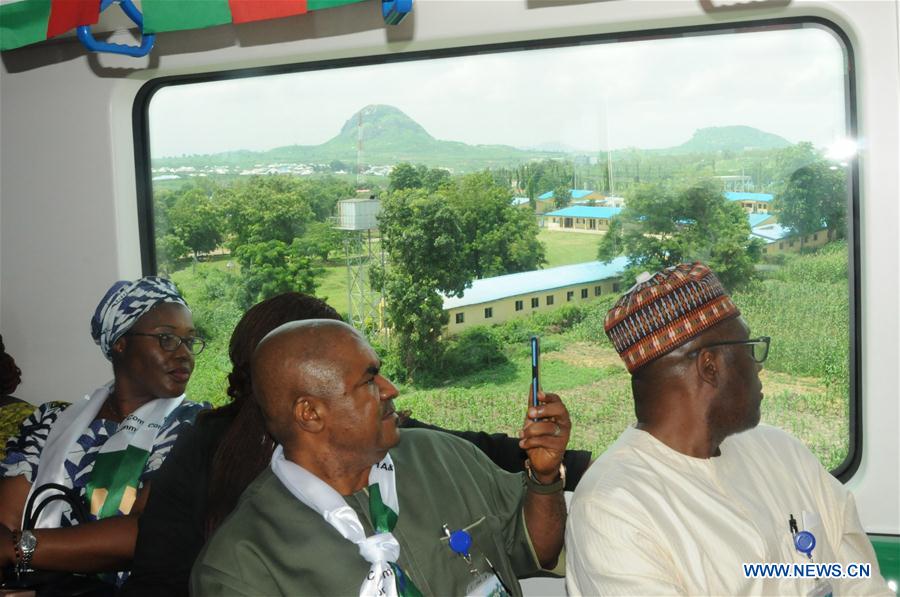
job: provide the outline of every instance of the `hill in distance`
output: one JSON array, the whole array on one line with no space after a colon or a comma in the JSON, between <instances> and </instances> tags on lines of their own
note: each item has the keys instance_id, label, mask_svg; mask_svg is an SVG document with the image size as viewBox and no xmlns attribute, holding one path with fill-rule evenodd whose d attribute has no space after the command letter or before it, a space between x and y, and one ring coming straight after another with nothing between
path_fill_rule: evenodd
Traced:
<instances>
[{"instance_id":1,"label":"hill in distance","mask_svg":"<svg viewBox=\"0 0 900 597\"><path fill-rule=\"evenodd\" d=\"M337 160L355 165L360 138L362 142L361 162L368 165L392 165L403 162L450 168L457 172L504 166L514 166L528 161L549 158L561 159L568 155L559 144L545 144L532 149L521 149L506 145L470 145L462 142L437 140L418 123L396 107L385 105L368 105L349 118L335 137L320 145L289 145L261 152L242 150L214 154L153 159L153 167L189 165L201 166L224 165L250 167L256 164L289 163L327 163ZM789 142L781 137L747 126L728 126L698 129L690 140L676 147L648 151L660 154L706 153L724 151L742 151L748 149L771 149L789 146ZM583 156L589 152L573 151Z\"/></svg>"},{"instance_id":2,"label":"hill in distance","mask_svg":"<svg viewBox=\"0 0 900 597\"><path fill-rule=\"evenodd\" d=\"M732 151L737 152L754 149L778 149L790 146L790 142L780 136L747 126L723 126L702 128L695 131L691 139L678 146L659 151L663 153L709 153L723 151Z\"/></svg>"},{"instance_id":3,"label":"hill in distance","mask_svg":"<svg viewBox=\"0 0 900 597\"><path fill-rule=\"evenodd\" d=\"M153 159L153 167L196 163L249 166L258 163L328 163L335 160L355 164L357 160L357 147L362 139L361 162L368 165L393 165L404 161L451 168L457 171L466 171L499 166L512 166L529 160L550 157L562 157L561 153L545 151L528 151L505 145L470 145L461 142L438 140L428 133L422 126L396 107L385 105L368 105L349 118L335 137L320 145L292 145L261 152L240 151L208 155Z\"/></svg>"}]
</instances>

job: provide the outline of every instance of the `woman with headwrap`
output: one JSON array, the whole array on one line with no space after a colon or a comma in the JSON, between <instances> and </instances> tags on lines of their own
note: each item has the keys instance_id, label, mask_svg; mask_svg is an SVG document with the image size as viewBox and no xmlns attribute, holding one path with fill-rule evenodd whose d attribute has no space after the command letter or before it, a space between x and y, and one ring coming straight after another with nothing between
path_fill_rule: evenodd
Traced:
<instances>
[{"instance_id":1,"label":"woman with headwrap","mask_svg":"<svg viewBox=\"0 0 900 597\"><path fill-rule=\"evenodd\" d=\"M112 364L114 379L73 404L46 403L22 424L19 436L9 442L7 456L0 464L0 567L78 572L105 572L104 580L120 585L132 558L137 532L137 519L146 502L153 473L159 468L186 423L191 423L203 406L185 400L184 393L194 365L194 357L205 344L196 334L190 310L171 281L148 276L133 282L121 281L112 286L100 302L91 321L92 337ZM32 530L23 530L23 516L29 497L48 482L72 488L86 511L87 522L79 523L72 508L62 500L53 501L41 511ZM36 496L38 502L56 490Z\"/></svg>"}]
</instances>

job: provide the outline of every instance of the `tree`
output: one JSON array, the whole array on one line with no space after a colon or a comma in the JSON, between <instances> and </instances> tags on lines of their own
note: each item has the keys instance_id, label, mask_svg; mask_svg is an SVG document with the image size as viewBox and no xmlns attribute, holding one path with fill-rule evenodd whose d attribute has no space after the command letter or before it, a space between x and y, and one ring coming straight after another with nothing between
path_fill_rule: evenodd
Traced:
<instances>
[{"instance_id":1,"label":"tree","mask_svg":"<svg viewBox=\"0 0 900 597\"><path fill-rule=\"evenodd\" d=\"M316 257L323 262L326 262L331 252L340 249L342 237L340 232L327 222L313 222L308 225L306 232L303 237L297 240L298 246L304 254Z\"/></svg>"},{"instance_id":2,"label":"tree","mask_svg":"<svg viewBox=\"0 0 900 597\"><path fill-rule=\"evenodd\" d=\"M166 234L157 240L156 247L157 251L156 253L157 263L161 272L164 275L168 275L176 269L177 261L189 253L189 248L184 244L180 238L172 234Z\"/></svg>"},{"instance_id":3,"label":"tree","mask_svg":"<svg viewBox=\"0 0 900 597\"><path fill-rule=\"evenodd\" d=\"M305 233L308 223L313 220L314 213L306 196L307 189L304 181L288 176L252 177L249 181L237 183L226 192L223 202L230 239L229 244L233 251L242 245L275 240L288 244Z\"/></svg>"},{"instance_id":4,"label":"tree","mask_svg":"<svg viewBox=\"0 0 900 597\"><path fill-rule=\"evenodd\" d=\"M241 288L236 292L241 307L245 309L257 302L285 291L314 292L318 279L325 271L313 266L310 245L304 244L303 239L313 219L314 213L308 202L308 182L285 176L267 176L253 178L235 185L224 193L223 203L230 237L228 244L235 259L241 266Z\"/></svg>"},{"instance_id":5,"label":"tree","mask_svg":"<svg viewBox=\"0 0 900 597\"><path fill-rule=\"evenodd\" d=\"M440 195L453 209L457 216L458 225L465 242L466 266L473 278L477 279L536 269L545 262L544 246L538 239L539 230L532 213L511 206L511 189L497 183L489 172L481 172L460 177L453 185L446 186Z\"/></svg>"},{"instance_id":6,"label":"tree","mask_svg":"<svg viewBox=\"0 0 900 597\"><path fill-rule=\"evenodd\" d=\"M535 269L545 261L533 213L512 207L510 190L497 183L490 172L480 172L450 181L431 194L426 188L397 191L384 196L379 222L384 247L389 259L387 268L373 267L373 279L377 287L383 287L389 324L396 337L402 363L411 377L437 365L442 348L439 341L446 318L441 295L460 296L475 278Z\"/></svg>"},{"instance_id":7,"label":"tree","mask_svg":"<svg viewBox=\"0 0 900 597\"><path fill-rule=\"evenodd\" d=\"M293 291L314 295L317 285L317 279L324 273L323 269L312 266L310 257L304 253L297 240L289 244L277 239L242 245L235 250L234 255L241 265L241 286L238 293L238 302L243 309L247 309L258 302L284 292Z\"/></svg>"},{"instance_id":8,"label":"tree","mask_svg":"<svg viewBox=\"0 0 900 597\"><path fill-rule=\"evenodd\" d=\"M420 189L406 189L384 195L379 222L383 247L389 258L387 270L376 264L371 271L374 286L383 288L388 322L396 337L401 360L410 378L437 361L441 350L439 338L446 320L441 293L460 295L469 281L465 257L464 244L455 214L446 202Z\"/></svg>"},{"instance_id":9,"label":"tree","mask_svg":"<svg viewBox=\"0 0 900 597\"><path fill-rule=\"evenodd\" d=\"M420 171L412 164L404 162L394 166L389 175L389 190L392 191L421 188L422 186L422 180Z\"/></svg>"},{"instance_id":10,"label":"tree","mask_svg":"<svg viewBox=\"0 0 900 597\"><path fill-rule=\"evenodd\" d=\"M553 190L554 206L558 209L567 207L571 202L572 197L570 189L566 186L558 186Z\"/></svg>"},{"instance_id":11,"label":"tree","mask_svg":"<svg viewBox=\"0 0 900 597\"><path fill-rule=\"evenodd\" d=\"M315 220L324 222L335 213L335 208L338 201L356 196L355 189L352 184L333 176L326 176L312 180L302 179L296 182L296 190L313 211L313 216Z\"/></svg>"},{"instance_id":12,"label":"tree","mask_svg":"<svg viewBox=\"0 0 900 597\"><path fill-rule=\"evenodd\" d=\"M434 192L450 181L450 174L447 170L440 168L430 168L421 164L415 166L406 162L395 165L389 176L389 190L393 191L398 190L424 188L430 192Z\"/></svg>"},{"instance_id":13,"label":"tree","mask_svg":"<svg viewBox=\"0 0 900 597\"><path fill-rule=\"evenodd\" d=\"M421 177L422 187L431 192L435 192L443 186L449 183L451 179L449 171L439 168L428 169Z\"/></svg>"},{"instance_id":14,"label":"tree","mask_svg":"<svg viewBox=\"0 0 900 597\"><path fill-rule=\"evenodd\" d=\"M200 188L192 188L181 194L169 210L169 220L173 234L188 248L193 252L195 258L201 253L208 253L217 247L222 241L224 222L220 208L215 203L210 194Z\"/></svg>"},{"instance_id":15,"label":"tree","mask_svg":"<svg viewBox=\"0 0 900 597\"><path fill-rule=\"evenodd\" d=\"M531 202L535 202L537 197L545 192L561 187L565 188L567 192L573 179L574 164L563 162L556 160L545 160L524 165L518 173L520 184L524 181L523 187Z\"/></svg>"},{"instance_id":16,"label":"tree","mask_svg":"<svg viewBox=\"0 0 900 597\"><path fill-rule=\"evenodd\" d=\"M643 271L655 272L665 267L696 260L704 262L712 268L726 287L733 290L748 282L761 255L761 242L751 238L748 220L742 208L736 203L727 201L713 180L702 180L680 188L675 188L654 184L639 185L628 194L627 207L612 221L609 232L600 240L598 259L608 262L622 254L629 258L630 264L624 275L625 280L633 279Z\"/></svg>"},{"instance_id":17,"label":"tree","mask_svg":"<svg viewBox=\"0 0 900 597\"><path fill-rule=\"evenodd\" d=\"M831 166L825 161L820 159L799 168L791 174L782 192L778 194L773 202L773 210L778 214L780 223L796 231L801 236L801 247L804 237L825 227L832 231L839 237L844 235L846 224L846 204L847 200L846 177L844 170Z\"/></svg>"}]
</instances>

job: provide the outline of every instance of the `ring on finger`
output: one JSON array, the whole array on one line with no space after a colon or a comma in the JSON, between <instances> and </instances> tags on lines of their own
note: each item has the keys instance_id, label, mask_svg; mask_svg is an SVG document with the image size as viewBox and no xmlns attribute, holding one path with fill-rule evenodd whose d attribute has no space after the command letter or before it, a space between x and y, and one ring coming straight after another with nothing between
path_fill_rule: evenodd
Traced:
<instances>
[{"instance_id":1,"label":"ring on finger","mask_svg":"<svg viewBox=\"0 0 900 597\"><path fill-rule=\"evenodd\" d=\"M557 437L561 436L561 426L557 423L556 425L555 423L555 428L553 433L552 436Z\"/></svg>"}]
</instances>

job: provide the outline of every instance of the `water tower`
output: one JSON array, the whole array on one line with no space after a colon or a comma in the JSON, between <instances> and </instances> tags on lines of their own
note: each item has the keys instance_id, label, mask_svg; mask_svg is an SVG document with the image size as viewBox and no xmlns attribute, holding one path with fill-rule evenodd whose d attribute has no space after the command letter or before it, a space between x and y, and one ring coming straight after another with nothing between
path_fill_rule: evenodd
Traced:
<instances>
[{"instance_id":1,"label":"water tower","mask_svg":"<svg viewBox=\"0 0 900 597\"><path fill-rule=\"evenodd\" d=\"M347 266L348 315L350 324L362 330L373 325L378 329L383 329L383 316L380 308L381 292L370 285L369 269L377 258L383 266L384 257L380 241L373 233L377 230L377 218L381 208L380 201L372 196L365 199L349 199L338 201L337 208L336 229L343 231L344 235L343 241Z\"/></svg>"}]
</instances>

